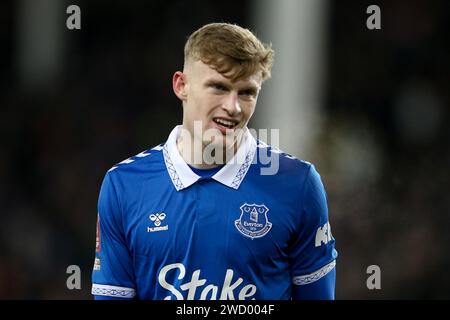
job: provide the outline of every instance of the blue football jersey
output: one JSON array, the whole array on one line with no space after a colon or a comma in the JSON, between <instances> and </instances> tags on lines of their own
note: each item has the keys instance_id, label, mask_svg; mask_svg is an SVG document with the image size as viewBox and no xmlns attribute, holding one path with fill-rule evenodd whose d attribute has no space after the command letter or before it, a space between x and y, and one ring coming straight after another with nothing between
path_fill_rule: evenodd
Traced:
<instances>
[{"instance_id":1,"label":"blue football jersey","mask_svg":"<svg viewBox=\"0 0 450 320\"><path fill-rule=\"evenodd\" d=\"M211 174L202 175L187 165L177 150L176 142L181 126L177 126L172 131L166 143L132 157L112 167L104 177L99 196L96 255L92 277L92 294L99 298L106 297L149 299L222 299L246 299L267 300L292 299L295 289L317 283L334 272L337 253L329 222L325 191L319 175L312 164L297 159L256 139L247 131L233 159ZM276 171L271 174L263 174L271 164L266 159L276 159Z\"/></svg>"}]
</instances>

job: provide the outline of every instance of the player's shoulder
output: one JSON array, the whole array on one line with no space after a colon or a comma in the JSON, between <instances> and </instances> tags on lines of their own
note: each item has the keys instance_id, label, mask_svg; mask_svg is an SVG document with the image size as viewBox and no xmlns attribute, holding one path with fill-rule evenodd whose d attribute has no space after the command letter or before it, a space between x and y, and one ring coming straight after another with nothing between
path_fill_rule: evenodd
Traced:
<instances>
[{"instance_id":1,"label":"player's shoulder","mask_svg":"<svg viewBox=\"0 0 450 320\"><path fill-rule=\"evenodd\" d=\"M263 165L278 165L280 173L296 175L307 175L311 169L315 170L314 165L310 162L294 156L274 146L268 144L260 140L257 140L257 152L258 162Z\"/></svg>"},{"instance_id":2,"label":"player's shoulder","mask_svg":"<svg viewBox=\"0 0 450 320\"><path fill-rule=\"evenodd\" d=\"M141 172L149 169L158 165L163 161L162 154L164 143L162 143L150 149L145 150L118 163L112 166L107 172L108 175L120 175L137 172Z\"/></svg>"}]
</instances>

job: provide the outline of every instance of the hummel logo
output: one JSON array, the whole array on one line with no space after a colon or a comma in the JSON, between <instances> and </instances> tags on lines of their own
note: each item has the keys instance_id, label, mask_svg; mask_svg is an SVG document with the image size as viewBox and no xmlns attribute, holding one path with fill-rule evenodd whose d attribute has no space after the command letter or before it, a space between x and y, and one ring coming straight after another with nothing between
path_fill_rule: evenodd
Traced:
<instances>
[{"instance_id":1,"label":"hummel logo","mask_svg":"<svg viewBox=\"0 0 450 320\"><path fill-rule=\"evenodd\" d=\"M155 227L147 227L147 232L165 231L168 230L168 225L164 226L159 226L161 225L161 221L165 219L166 218L166 214L164 212L160 212L162 213L150 214L149 219L154 223Z\"/></svg>"},{"instance_id":2,"label":"hummel logo","mask_svg":"<svg viewBox=\"0 0 450 320\"><path fill-rule=\"evenodd\" d=\"M166 217L166 214L162 212L162 213L151 214L149 217L150 220L154 222L155 226L160 226L161 222L162 219L163 221Z\"/></svg>"}]
</instances>

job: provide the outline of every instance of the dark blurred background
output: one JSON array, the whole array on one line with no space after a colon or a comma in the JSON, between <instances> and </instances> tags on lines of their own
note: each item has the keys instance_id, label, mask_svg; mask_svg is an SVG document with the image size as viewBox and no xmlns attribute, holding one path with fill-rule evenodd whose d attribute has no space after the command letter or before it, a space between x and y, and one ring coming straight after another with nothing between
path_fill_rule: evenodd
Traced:
<instances>
[{"instance_id":1,"label":"dark blurred background","mask_svg":"<svg viewBox=\"0 0 450 320\"><path fill-rule=\"evenodd\" d=\"M182 68L184 43L190 33L208 22L232 22L257 31L277 27L269 21L254 22L260 1L97 1L22 0L0 2L0 204L0 299L90 299L90 279L94 256L98 192L105 172L116 163L164 141L173 126L182 122L181 105L172 92L171 79L174 72ZM320 114L321 126L310 151L300 155L281 144L282 149L315 164L321 174L328 194L330 219L339 254L336 299L450 299L450 281L445 275L450 266L449 128L450 6L448 1L321 1L325 19L321 22L327 42L322 53L323 79ZM82 272L81 290L68 290L66 268L70 265L79 265ZM366 9L372 3L381 7L381 30L368 30ZM76 3L81 9L81 30L68 30L66 7ZM366 287L367 267L374 264L381 268L381 290L370 290ZM276 53L273 82L277 68L277 40L262 36L265 42L272 42ZM306 46L304 39L295 39L296 30L292 30L293 39ZM276 105L278 112L283 114L283 105Z\"/></svg>"}]
</instances>

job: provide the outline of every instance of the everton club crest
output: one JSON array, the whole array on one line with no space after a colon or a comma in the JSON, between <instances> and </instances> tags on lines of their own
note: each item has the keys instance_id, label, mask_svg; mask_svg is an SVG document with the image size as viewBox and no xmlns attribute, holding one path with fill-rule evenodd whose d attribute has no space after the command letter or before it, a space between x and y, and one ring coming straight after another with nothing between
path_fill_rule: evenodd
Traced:
<instances>
[{"instance_id":1,"label":"everton club crest","mask_svg":"<svg viewBox=\"0 0 450 320\"><path fill-rule=\"evenodd\" d=\"M272 223L268 221L267 212L270 210L264 205L249 204L245 203L240 207L241 211L240 219L235 220L235 225L239 232L248 237L253 238L251 239L262 237L268 233L272 227Z\"/></svg>"}]
</instances>

